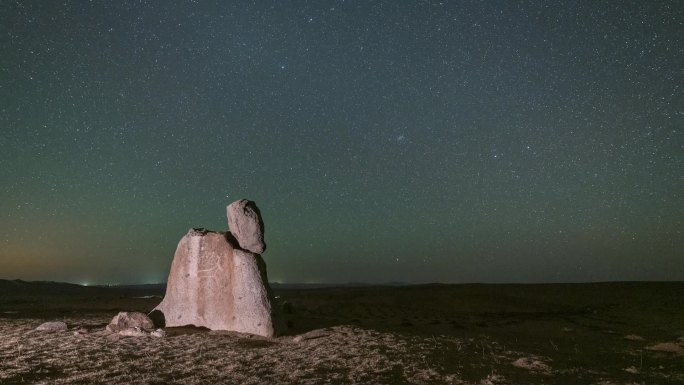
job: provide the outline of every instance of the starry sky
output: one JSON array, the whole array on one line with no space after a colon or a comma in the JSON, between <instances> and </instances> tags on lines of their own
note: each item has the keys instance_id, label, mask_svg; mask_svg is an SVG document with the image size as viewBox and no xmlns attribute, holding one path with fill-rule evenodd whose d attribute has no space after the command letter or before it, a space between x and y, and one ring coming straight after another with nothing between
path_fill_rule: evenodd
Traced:
<instances>
[{"instance_id":1,"label":"starry sky","mask_svg":"<svg viewBox=\"0 0 684 385\"><path fill-rule=\"evenodd\" d=\"M190 227L226 230L225 206L237 198L256 200L265 221L269 280L281 282L569 282L619 280L684 280L684 4L680 1L444 1L0 1L0 277L96 284L165 282L177 243Z\"/></svg>"}]
</instances>

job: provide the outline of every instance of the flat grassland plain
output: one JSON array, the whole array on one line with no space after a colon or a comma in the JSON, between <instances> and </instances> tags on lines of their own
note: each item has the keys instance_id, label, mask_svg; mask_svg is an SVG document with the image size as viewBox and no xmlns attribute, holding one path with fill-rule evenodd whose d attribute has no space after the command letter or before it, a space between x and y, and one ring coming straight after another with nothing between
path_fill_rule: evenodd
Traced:
<instances>
[{"instance_id":1,"label":"flat grassland plain","mask_svg":"<svg viewBox=\"0 0 684 385\"><path fill-rule=\"evenodd\" d=\"M118 311L149 311L160 302L163 286L104 288L64 284L0 281L0 384L470 384L684 384L684 282L511 285L447 285L332 287L316 288L278 285L274 287L290 327L285 336L269 339L229 332L217 332L193 327L167 328L167 338L122 337L104 332L105 326ZM41 332L34 329L44 321L64 320L70 329L62 332Z\"/></svg>"}]
</instances>

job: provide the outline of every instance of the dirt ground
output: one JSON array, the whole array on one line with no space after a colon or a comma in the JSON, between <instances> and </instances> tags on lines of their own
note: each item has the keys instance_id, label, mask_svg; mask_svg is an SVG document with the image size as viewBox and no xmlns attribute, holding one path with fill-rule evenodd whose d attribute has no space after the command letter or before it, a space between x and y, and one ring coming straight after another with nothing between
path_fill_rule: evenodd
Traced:
<instances>
[{"instance_id":1,"label":"dirt ground","mask_svg":"<svg viewBox=\"0 0 684 385\"><path fill-rule=\"evenodd\" d=\"M563 285L440 285L276 290L290 328L286 335L273 339L194 328L168 328L166 338L122 337L104 332L105 326L119 310L150 311L160 300L158 290L138 291L116 289L0 295L0 384L13 384L349 384L684 384L684 283L611 283ZM70 329L62 332L41 332L34 329L44 321L64 320Z\"/></svg>"}]
</instances>

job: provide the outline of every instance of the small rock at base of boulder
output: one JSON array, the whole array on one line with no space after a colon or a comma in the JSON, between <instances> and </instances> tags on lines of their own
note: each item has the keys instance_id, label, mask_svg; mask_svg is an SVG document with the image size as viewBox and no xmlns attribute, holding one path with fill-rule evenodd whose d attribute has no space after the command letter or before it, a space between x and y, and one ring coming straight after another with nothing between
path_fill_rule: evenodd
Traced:
<instances>
[{"instance_id":1,"label":"small rock at base of boulder","mask_svg":"<svg viewBox=\"0 0 684 385\"><path fill-rule=\"evenodd\" d=\"M144 337L149 335L150 334L138 327L132 327L124 329L123 329L117 332L120 336L129 337Z\"/></svg>"},{"instance_id":2,"label":"small rock at base of boulder","mask_svg":"<svg viewBox=\"0 0 684 385\"><path fill-rule=\"evenodd\" d=\"M138 312L119 312L107 326L105 330L115 333L128 329L135 328L146 330L154 329L154 325L153 322L146 314Z\"/></svg>"},{"instance_id":3,"label":"small rock at base of boulder","mask_svg":"<svg viewBox=\"0 0 684 385\"><path fill-rule=\"evenodd\" d=\"M166 336L166 332L162 329L157 329L150 332L147 331L138 327L133 327L129 328L123 329L117 332L118 335L124 337L149 337L149 336L157 338L162 338Z\"/></svg>"},{"instance_id":4,"label":"small rock at base of boulder","mask_svg":"<svg viewBox=\"0 0 684 385\"><path fill-rule=\"evenodd\" d=\"M264 240L264 225L258 208L254 202L246 199L242 199L231 203L227 208L228 228L239 244L239 247L253 253L260 254L264 252L266 248Z\"/></svg>"},{"instance_id":5,"label":"small rock at base of boulder","mask_svg":"<svg viewBox=\"0 0 684 385\"><path fill-rule=\"evenodd\" d=\"M40 325L36 328L36 330L41 331L63 331L67 330L67 326L65 322L59 321L53 321L51 322L46 322Z\"/></svg>"}]
</instances>

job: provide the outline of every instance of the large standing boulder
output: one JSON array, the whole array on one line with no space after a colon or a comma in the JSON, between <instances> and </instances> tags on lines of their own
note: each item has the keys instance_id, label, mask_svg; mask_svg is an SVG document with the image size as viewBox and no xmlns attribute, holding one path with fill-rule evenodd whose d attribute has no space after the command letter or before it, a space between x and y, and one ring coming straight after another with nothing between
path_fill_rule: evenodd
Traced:
<instances>
[{"instance_id":1,"label":"large standing boulder","mask_svg":"<svg viewBox=\"0 0 684 385\"><path fill-rule=\"evenodd\" d=\"M190 325L206 327L213 330L227 330L272 337L279 333L274 314L274 300L267 280L265 264L260 255L239 249L230 243L228 233L216 232L203 229L191 229L179 242L171 267L164 299L155 309L161 312L167 327Z\"/></svg>"},{"instance_id":2,"label":"large standing boulder","mask_svg":"<svg viewBox=\"0 0 684 385\"><path fill-rule=\"evenodd\" d=\"M265 251L266 247L264 240L264 225L258 208L254 202L245 199L241 199L232 203L227 206L228 228L237 241L240 248L257 254L261 254Z\"/></svg>"}]
</instances>

